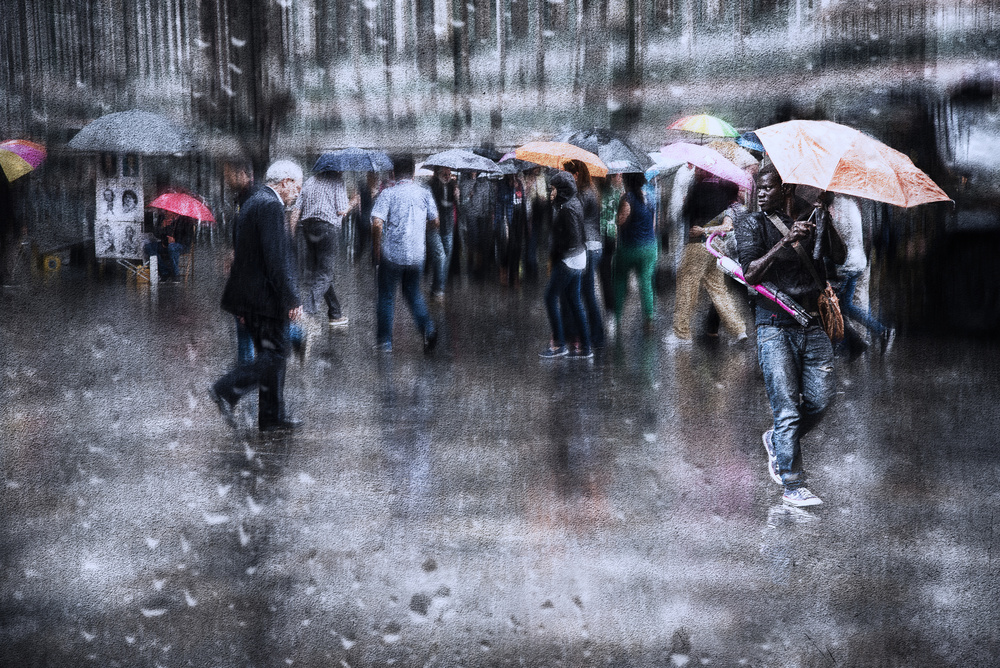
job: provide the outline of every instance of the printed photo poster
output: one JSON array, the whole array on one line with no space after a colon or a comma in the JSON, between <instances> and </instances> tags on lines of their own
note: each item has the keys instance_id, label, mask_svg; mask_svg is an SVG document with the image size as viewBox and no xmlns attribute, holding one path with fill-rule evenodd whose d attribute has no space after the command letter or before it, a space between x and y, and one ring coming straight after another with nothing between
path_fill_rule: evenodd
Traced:
<instances>
[{"instance_id":1,"label":"printed photo poster","mask_svg":"<svg viewBox=\"0 0 1000 668\"><path fill-rule=\"evenodd\" d=\"M134 156L116 156L104 155L101 159L101 166L96 189L95 240L95 257L103 259L123 259L142 260L145 237L142 231L144 212L144 202L141 178Z\"/></svg>"}]
</instances>

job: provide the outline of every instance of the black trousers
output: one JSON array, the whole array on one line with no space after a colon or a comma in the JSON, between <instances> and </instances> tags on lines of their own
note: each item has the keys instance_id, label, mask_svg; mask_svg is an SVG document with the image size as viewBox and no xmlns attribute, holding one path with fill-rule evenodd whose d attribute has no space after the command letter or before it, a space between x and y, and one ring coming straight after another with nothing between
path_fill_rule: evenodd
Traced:
<instances>
[{"instance_id":1,"label":"black trousers","mask_svg":"<svg viewBox=\"0 0 1000 668\"><path fill-rule=\"evenodd\" d=\"M252 363L239 365L216 382L214 388L218 395L235 405L243 395L258 387L259 394L258 424L262 428L285 419L283 391L290 342L288 334L288 320L248 315L244 317L246 327L253 339L256 355Z\"/></svg>"}]
</instances>

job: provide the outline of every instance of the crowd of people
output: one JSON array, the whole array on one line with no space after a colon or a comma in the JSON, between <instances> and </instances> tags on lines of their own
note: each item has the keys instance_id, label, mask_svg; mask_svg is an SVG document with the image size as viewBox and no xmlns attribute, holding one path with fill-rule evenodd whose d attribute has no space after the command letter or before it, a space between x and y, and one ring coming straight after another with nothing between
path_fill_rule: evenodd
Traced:
<instances>
[{"instance_id":1,"label":"crowd of people","mask_svg":"<svg viewBox=\"0 0 1000 668\"><path fill-rule=\"evenodd\" d=\"M347 184L343 173L319 172L304 182L302 168L284 159L269 166L263 187L255 187L249 169L227 166L225 179L239 206L233 233L234 256L221 307L235 316L239 342L238 364L211 387L210 395L226 419L235 426L234 409L241 397L257 388L259 395L258 428L263 432L295 430L302 424L285 411L283 392L287 356L303 346L302 319L325 319L331 327L343 328L350 322L333 286L339 241L353 236L357 258L370 256L377 269L375 349L382 355L392 351L396 293L401 292L428 354L434 350L439 336L424 294L425 267L431 300L444 301L453 272L510 286L540 278L539 252L547 250L548 277L543 301L552 331L540 357L587 359L622 330L622 317L633 272L638 288L643 330L652 334L657 317L655 272L667 225L657 217L658 199L643 173L623 173L595 180L584 162L568 159L559 170L533 167L501 176L436 167L427 179L417 179L412 155L396 156L390 178L372 172ZM893 333L853 299L855 286L869 266L860 238L860 211L850 198L823 193L803 201L767 161L749 169L756 178L754 194L691 165L675 179L687 178L686 193L679 207L684 242L676 277L675 311L668 345L689 344L699 292L703 287L711 299L711 310L734 345L749 339L740 300L752 303L759 361L773 414L773 425L762 437L771 478L783 487L783 500L798 507L822 503L806 488L800 441L818 422L832 399L835 344L819 322L819 300L828 279L839 284L845 315L856 318L886 352ZM747 283L767 285L771 292L797 304L801 318L779 304L724 277L705 241L711 236L726 240L715 249L737 260ZM849 349L867 346L862 335L855 333ZM354 234L341 234L348 219Z\"/></svg>"}]
</instances>

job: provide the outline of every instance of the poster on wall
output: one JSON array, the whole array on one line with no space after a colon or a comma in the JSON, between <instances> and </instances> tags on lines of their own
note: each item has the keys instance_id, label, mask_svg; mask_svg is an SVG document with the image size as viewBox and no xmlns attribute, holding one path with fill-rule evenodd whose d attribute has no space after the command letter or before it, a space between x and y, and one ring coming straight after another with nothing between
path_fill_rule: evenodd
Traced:
<instances>
[{"instance_id":1,"label":"poster on wall","mask_svg":"<svg viewBox=\"0 0 1000 668\"><path fill-rule=\"evenodd\" d=\"M143 260L144 235L142 231L144 212L144 203L141 176L137 158L133 156L119 156L106 154L101 157L100 171L96 188L95 241L95 256L102 259L120 259Z\"/></svg>"}]
</instances>

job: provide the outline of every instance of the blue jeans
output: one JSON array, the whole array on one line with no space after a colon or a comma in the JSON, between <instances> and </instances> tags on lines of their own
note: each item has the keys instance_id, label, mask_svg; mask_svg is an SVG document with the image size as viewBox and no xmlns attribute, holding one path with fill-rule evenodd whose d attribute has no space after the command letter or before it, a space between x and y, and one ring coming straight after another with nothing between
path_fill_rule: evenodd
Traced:
<instances>
[{"instance_id":1,"label":"blue jeans","mask_svg":"<svg viewBox=\"0 0 1000 668\"><path fill-rule=\"evenodd\" d=\"M861 323L876 337L880 336L886 329L884 325L873 317L869 311L863 310L853 302L856 286L862 272L855 272L845 277L837 291L838 297L843 315L851 318Z\"/></svg>"},{"instance_id":2,"label":"blue jeans","mask_svg":"<svg viewBox=\"0 0 1000 668\"><path fill-rule=\"evenodd\" d=\"M544 299L552 330L554 346L562 346L566 344L564 326L560 306L560 297L566 297L572 312L580 326L580 332L583 348L588 351L591 347L591 337L586 313L581 296L580 287L583 270L575 270L570 268L561 260L555 260L553 264L549 282L545 294Z\"/></svg>"},{"instance_id":3,"label":"blue jeans","mask_svg":"<svg viewBox=\"0 0 1000 668\"><path fill-rule=\"evenodd\" d=\"M800 327L780 327L768 325L757 325L758 357L773 415L773 440L778 470L786 490L805 486L806 477L802 467L800 439L818 424L834 395L835 385L832 344L820 326Z\"/></svg>"},{"instance_id":4,"label":"blue jeans","mask_svg":"<svg viewBox=\"0 0 1000 668\"><path fill-rule=\"evenodd\" d=\"M453 233L443 234L437 229L428 232L427 239L429 260L431 264L432 276L432 294L444 292L453 246Z\"/></svg>"},{"instance_id":5,"label":"blue jeans","mask_svg":"<svg viewBox=\"0 0 1000 668\"><path fill-rule=\"evenodd\" d=\"M237 365L242 365L252 363L255 358L255 350L252 336L246 326L240 322L240 318L235 316L237 340ZM288 334L289 340L292 345L301 345L304 340L304 331L300 323L290 321L288 325Z\"/></svg>"},{"instance_id":6,"label":"blue jeans","mask_svg":"<svg viewBox=\"0 0 1000 668\"><path fill-rule=\"evenodd\" d=\"M603 249L587 250L587 265L581 279L581 293L590 326L590 333L593 344L599 346L604 345L604 333L602 309L596 294L596 285Z\"/></svg>"},{"instance_id":7,"label":"blue jeans","mask_svg":"<svg viewBox=\"0 0 1000 668\"><path fill-rule=\"evenodd\" d=\"M174 242L166 246L157 240L145 243L144 250L147 256L157 255L158 261L158 273L160 278L174 277L179 275L179 260L181 254L187 252L187 247L182 244Z\"/></svg>"},{"instance_id":8,"label":"blue jeans","mask_svg":"<svg viewBox=\"0 0 1000 668\"><path fill-rule=\"evenodd\" d=\"M395 295L397 286L401 286L403 296L421 333L426 336L434 332L434 326L430 319L427 306L420 289L422 265L398 265L382 259L377 274L378 289L377 308L377 343L382 344L392 342Z\"/></svg>"}]
</instances>

